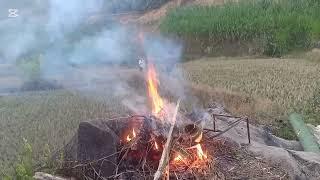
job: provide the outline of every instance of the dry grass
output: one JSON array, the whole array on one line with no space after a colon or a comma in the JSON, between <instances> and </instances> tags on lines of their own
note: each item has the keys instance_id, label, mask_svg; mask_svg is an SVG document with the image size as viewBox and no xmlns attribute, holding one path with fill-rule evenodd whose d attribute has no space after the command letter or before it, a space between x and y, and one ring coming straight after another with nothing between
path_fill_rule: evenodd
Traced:
<instances>
[{"instance_id":1,"label":"dry grass","mask_svg":"<svg viewBox=\"0 0 320 180\"><path fill-rule=\"evenodd\" d=\"M320 85L320 64L308 62L297 59L238 59L226 59L222 60L209 58L182 64L187 78L197 84L206 84L215 88L222 88L229 91L238 92L253 97L259 97L268 99L285 110L305 104Z\"/></svg>"},{"instance_id":2,"label":"dry grass","mask_svg":"<svg viewBox=\"0 0 320 180\"><path fill-rule=\"evenodd\" d=\"M304 108L317 89L320 89L320 64L298 59L248 59L208 58L183 64L182 66L185 71L185 76L196 85L191 86L192 92L205 106L213 101L217 101L223 104L231 113L239 115L246 115L255 120L255 123L266 125L278 136L288 139L294 139L296 138L292 129L287 120L287 113L296 108ZM307 119L307 122L312 123L312 121Z\"/></svg>"},{"instance_id":3,"label":"dry grass","mask_svg":"<svg viewBox=\"0 0 320 180\"><path fill-rule=\"evenodd\" d=\"M253 98L247 95L235 92L230 91L222 88L214 88L207 85L198 85L194 84L189 87L191 90L192 95L196 97L203 107L207 107L211 105L213 101L222 104L226 107L228 111L235 115L239 115L240 116L245 115L250 117L256 121L251 123L265 124L270 124L270 117L263 117L263 115L272 112L273 115L281 115L281 112L276 106L273 102L267 99L259 98Z\"/></svg>"},{"instance_id":4,"label":"dry grass","mask_svg":"<svg viewBox=\"0 0 320 180\"><path fill-rule=\"evenodd\" d=\"M320 62L320 49L316 48L311 51L306 53L306 58L312 62Z\"/></svg>"}]
</instances>

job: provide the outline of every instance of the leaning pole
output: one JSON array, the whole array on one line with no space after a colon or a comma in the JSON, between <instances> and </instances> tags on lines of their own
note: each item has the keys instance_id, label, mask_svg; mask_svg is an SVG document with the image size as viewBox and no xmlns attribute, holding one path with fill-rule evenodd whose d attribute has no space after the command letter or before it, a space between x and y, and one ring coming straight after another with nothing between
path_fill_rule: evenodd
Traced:
<instances>
[{"instance_id":1,"label":"leaning pole","mask_svg":"<svg viewBox=\"0 0 320 180\"><path fill-rule=\"evenodd\" d=\"M293 113L289 115L289 120L304 150L307 151L311 152L320 153L319 145L312 134L310 132L308 128L304 123L302 115L301 115L297 113Z\"/></svg>"}]
</instances>

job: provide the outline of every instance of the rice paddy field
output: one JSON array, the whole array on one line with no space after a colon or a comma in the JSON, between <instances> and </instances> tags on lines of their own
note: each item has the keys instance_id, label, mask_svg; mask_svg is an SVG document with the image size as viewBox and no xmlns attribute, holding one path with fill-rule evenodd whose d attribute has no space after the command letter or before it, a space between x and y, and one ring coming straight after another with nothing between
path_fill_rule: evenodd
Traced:
<instances>
[{"instance_id":1,"label":"rice paddy field","mask_svg":"<svg viewBox=\"0 0 320 180\"><path fill-rule=\"evenodd\" d=\"M193 61L183 64L187 78L196 83L206 84L215 87L220 87L232 91L238 92L255 97L262 97L268 99L285 109L289 109L306 103L312 96L315 91L320 85L320 64L297 59L226 59L220 60L219 58L213 59L208 58L196 61Z\"/></svg>"},{"instance_id":2,"label":"rice paddy field","mask_svg":"<svg viewBox=\"0 0 320 180\"><path fill-rule=\"evenodd\" d=\"M313 120L306 118L307 123L320 124L318 116L320 112L320 65L317 54L312 53L306 57L285 59L222 58L205 58L189 61L179 65L187 80L188 88L204 108L215 100L221 103L233 114L250 116L254 123L271 126L277 135L289 139L295 138L291 128L288 124L286 115L294 110L311 113L318 112ZM228 3L220 6L188 6L175 9L164 18L159 28L163 32L189 38L202 38L220 42L225 40L246 41L258 40L263 49L265 54L272 56L281 56L291 51L308 49L320 38L319 0L279 0L275 1L261 0L241 2L237 4ZM10 95L0 96L0 179L4 175L13 173L18 158L25 138L32 146L35 165L45 161L44 152L48 148L52 153L64 146L72 137L81 121L99 118L108 118L128 114L128 109L123 106L119 97L108 95L102 97L83 94L66 90L56 90L52 91L32 92ZM129 79L132 84L139 87L137 79Z\"/></svg>"},{"instance_id":3,"label":"rice paddy field","mask_svg":"<svg viewBox=\"0 0 320 180\"><path fill-rule=\"evenodd\" d=\"M276 126L277 135L287 138L294 138L290 127L286 126L286 113L296 106L307 104L320 85L320 63L298 59L252 59L230 58L206 58L180 64L189 85L188 88L204 107L213 101L223 103L230 112L239 115L247 115L256 121L253 123ZM64 90L33 92L4 96L0 96L0 164L1 174L12 172L21 152L24 138L28 140L33 149L35 164L40 164L44 162L46 149L50 149L50 152L54 152L64 146L72 137L81 121L99 118L109 118L128 114L129 110L122 104L120 97L109 95L99 96ZM130 82L137 88L141 88L137 77L131 76ZM282 127L278 124L277 119L283 120Z\"/></svg>"},{"instance_id":4,"label":"rice paddy field","mask_svg":"<svg viewBox=\"0 0 320 180\"><path fill-rule=\"evenodd\" d=\"M57 90L59 91L38 92L22 93L24 94L0 97L0 172L0 178L5 174L12 174L14 168L19 159L18 155L23 152L23 139L26 139L33 149L34 161L35 166L45 162L45 151L47 146L51 154L63 147L72 138L80 122L92 119L118 116L127 111L121 104L120 100L110 96L103 101L101 97L97 98L88 97L72 92L64 90Z\"/></svg>"},{"instance_id":5,"label":"rice paddy field","mask_svg":"<svg viewBox=\"0 0 320 180\"><path fill-rule=\"evenodd\" d=\"M182 65L185 72L185 76L191 81L197 84L205 84L215 88L221 88L227 91L240 93L242 96L260 100L260 104L265 104L260 108L256 105L251 106L246 112L242 111L241 112L257 119L260 124L271 125L275 125L278 118L283 122L287 122L286 114L295 110L301 111L310 104L310 99L316 99L316 94L320 88L320 64L300 59L237 59L206 58L200 60L187 62ZM286 132L290 127L281 127L278 130L278 135L288 138L292 138L292 136ZM310 120L306 119L306 122L319 124L320 122L316 120ZM230 102L228 106L233 106Z\"/></svg>"}]
</instances>

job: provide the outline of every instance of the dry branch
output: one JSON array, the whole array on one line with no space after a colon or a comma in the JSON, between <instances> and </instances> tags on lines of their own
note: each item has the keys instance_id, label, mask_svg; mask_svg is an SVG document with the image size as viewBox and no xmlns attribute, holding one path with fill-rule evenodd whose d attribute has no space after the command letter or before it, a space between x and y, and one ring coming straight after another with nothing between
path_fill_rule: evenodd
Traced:
<instances>
[{"instance_id":1,"label":"dry branch","mask_svg":"<svg viewBox=\"0 0 320 180\"><path fill-rule=\"evenodd\" d=\"M176 118L178 111L180 103L180 98L177 103L176 108L174 114L172 118L172 121L170 129L165 146L164 147L161 158L159 163L158 168L154 176L154 180L159 180L163 174L168 164L169 159L169 155L172 144L172 137L173 131L175 126Z\"/></svg>"},{"instance_id":2,"label":"dry branch","mask_svg":"<svg viewBox=\"0 0 320 180\"><path fill-rule=\"evenodd\" d=\"M59 177L57 176L53 176L53 175L41 172L36 172L33 178L36 180L66 180L66 178Z\"/></svg>"}]
</instances>

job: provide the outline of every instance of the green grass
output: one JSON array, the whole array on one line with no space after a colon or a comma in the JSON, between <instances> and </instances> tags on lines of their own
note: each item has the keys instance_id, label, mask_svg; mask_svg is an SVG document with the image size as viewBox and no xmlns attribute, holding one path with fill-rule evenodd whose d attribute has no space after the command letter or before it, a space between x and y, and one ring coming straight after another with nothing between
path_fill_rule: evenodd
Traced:
<instances>
[{"instance_id":1,"label":"green grass","mask_svg":"<svg viewBox=\"0 0 320 180\"><path fill-rule=\"evenodd\" d=\"M0 97L0 155L0 177L2 172L8 173L13 173L14 162L17 162L17 156L23 144L23 138L27 139L33 149L34 160L38 163L42 161L46 145L49 145L51 152L54 152L67 143L74 134L78 126L81 121L99 118L107 118L121 115L127 110L121 105L121 101L114 97L110 96L102 102L102 98L94 99L75 93L64 91L48 91L50 92L32 93L28 93L21 95Z\"/></svg>"},{"instance_id":2,"label":"green grass","mask_svg":"<svg viewBox=\"0 0 320 180\"><path fill-rule=\"evenodd\" d=\"M260 46L264 49L265 54L273 56L280 56L296 49L306 49L310 47L313 41L319 39L320 31L320 13L319 11L320 5L319 1L313 0L281 0L277 1L269 0L245 0L238 3L227 3L221 6L190 6L178 8L168 14L161 23L160 28L162 32L171 33L184 37L195 38L203 38L218 42L226 40L243 41L243 42L258 41Z\"/></svg>"}]
</instances>

